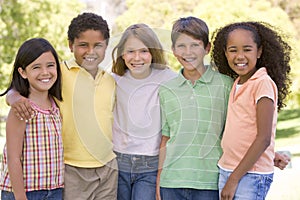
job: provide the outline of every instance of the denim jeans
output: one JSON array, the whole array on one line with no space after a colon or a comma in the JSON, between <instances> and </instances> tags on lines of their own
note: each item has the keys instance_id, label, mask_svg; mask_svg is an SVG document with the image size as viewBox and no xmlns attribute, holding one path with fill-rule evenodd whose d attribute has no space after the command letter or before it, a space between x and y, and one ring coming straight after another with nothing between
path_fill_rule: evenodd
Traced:
<instances>
[{"instance_id":1,"label":"denim jeans","mask_svg":"<svg viewBox=\"0 0 300 200\"><path fill-rule=\"evenodd\" d=\"M26 192L27 199L30 200L62 200L63 189L61 188L57 188L59 189L47 190L40 190L36 191ZM13 192L1 191L1 200L15 200Z\"/></svg>"},{"instance_id":2,"label":"denim jeans","mask_svg":"<svg viewBox=\"0 0 300 200\"><path fill-rule=\"evenodd\" d=\"M269 174L268 174L246 173L241 179L239 182L234 198L236 200L263 200L265 199L270 187L272 182L273 182L273 173ZM220 168L219 181L219 188L220 194L232 172L225 171L221 169Z\"/></svg>"},{"instance_id":3,"label":"denim jeans","mask_svg":"<svg viewBox=\"0 0 300 200\"><path fill-rule=\"evenodd\" d=\"M148 156L140 155L124 154L116 152L118 164L119 172L118 185L118 189L117 200L155 200L156 186L156 181L158 165L158 156Z\"/></svg>"},{"instance_id":4,"label":"denim jeans","mask_svg":"<svg viewBox=\"0 0 300 200\"><path fill-rule=\"evenodd\" d=\"M198 189L182 188L167 188L161 187L160 189L161 199L164 200L219 200L219 194L218 190L202 190Z\"/></svg>"}]
</instances>

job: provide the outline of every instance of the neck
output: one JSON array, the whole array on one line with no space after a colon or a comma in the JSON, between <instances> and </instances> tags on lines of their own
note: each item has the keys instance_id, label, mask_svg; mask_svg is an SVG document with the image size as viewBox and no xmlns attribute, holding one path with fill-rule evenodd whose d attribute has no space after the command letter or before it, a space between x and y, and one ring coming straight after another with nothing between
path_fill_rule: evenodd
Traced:
<instances>
[{"instance_id":1,"label":"neck","mask_svg":"<svg viewBox=\"0 0 300 200\"><path fill-rule=\"evenodd\" d=\"M51 103L48 93L49 92L39 93L38 94L33 92L31 94L30 92L29 99L32 101L41 108L44 109L48 109L52 106Z\"/></svg>"},{"instance_id":2,"label":"neck","mask_svg":"<svg viewBox=\"0 0 300 200\"><path fill-rule=\"evenodd\" d=\"M186 79L191 81L194 84L195 81L199 80L204 73L205 73L206 69L207 68L203 67L198 69L193 70L189 70L183 69L183 75Z\"/></svg>"}]
</instances>

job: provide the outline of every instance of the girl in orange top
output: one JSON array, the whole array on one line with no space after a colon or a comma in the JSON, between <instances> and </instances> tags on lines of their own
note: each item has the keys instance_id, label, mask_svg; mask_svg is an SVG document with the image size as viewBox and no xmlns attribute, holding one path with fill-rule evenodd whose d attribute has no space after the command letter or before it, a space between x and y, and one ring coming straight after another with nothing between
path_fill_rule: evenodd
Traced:
<instances>
[{"instance_id":1,"label":"girl in orange top","mask_svg":"<svg viewBox=\"0 0 300 200\"><path fill-rule=\"evenodd\" d=\"M228 109L226 124L223 136L222 143L223 154L218 164L220 169L219 184L220 197L222 200L226 199L265 199L273 178L274 150L275 133L277 120L277 110L280 110L284 105L283 101L289 92L290 80L288 76L290 69L289 61L291 48L274 29L275 28L266 23L250 22L242 22L228 25L218 30L214 33L214 47L212 53L213 60L221 73L228 75L236 79L230 95Z\"/></svg>"}]
</instances>

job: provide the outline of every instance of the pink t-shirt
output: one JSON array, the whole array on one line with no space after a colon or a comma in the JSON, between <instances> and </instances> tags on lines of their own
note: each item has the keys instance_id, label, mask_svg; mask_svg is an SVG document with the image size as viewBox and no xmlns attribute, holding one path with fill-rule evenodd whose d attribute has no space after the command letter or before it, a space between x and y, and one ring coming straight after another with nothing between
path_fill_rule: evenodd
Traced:
<instances>
[{"instance_id":1,"label":"pink t-shirt","mask_svg":"<svg viewBox=\"0 0 300 200\"><path fill-rule=\"evenodd\" d=\"M277 86L268 75L265 68L260 68L253 76L236 91L236 87L239 79L236 80L230 93L226 123L221 144L223 150L223 154L218 164L222 169L232 171L237 167L240 162L255 139L257 134L256 108L258 100L263 97L267 97L273 100L274 104L274 111L271 142L269 146L250 170L248 172L265 173L273 172L273 167L275 135L277 120Z\"/></svg>"}]
</instances>

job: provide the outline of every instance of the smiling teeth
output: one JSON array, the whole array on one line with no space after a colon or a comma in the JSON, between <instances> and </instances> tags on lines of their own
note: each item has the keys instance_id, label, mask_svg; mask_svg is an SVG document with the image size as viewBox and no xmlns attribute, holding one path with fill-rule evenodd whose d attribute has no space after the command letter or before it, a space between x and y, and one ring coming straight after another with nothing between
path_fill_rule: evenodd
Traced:
<instances>
[{"instance_id":1,"label":"smiling teeth","mask_svg":"<svg viewBox=\"0 0 300 200\"><path fill-rule=\"evenodd\" d=\"M246 65L247 64L237 64L237 66L242 67Z\"/></svg>"},{"instance_id":2,"label":"smiling teeth","mask_svg":"<svg viewBox=\"0 0 300 200\"><path fill-rule=\"evenodd\" d=\"M91 62L95 60L95 58L85 58L85 60Z\"/></svg>"},{"instance_id":3,"label":"smiling teeth","mask_svg":"<svg viewBox=\"0 0 300 200\"><path fill-rule=\"evenodd\" d=\"M187 62L191 62L195 59L183 59Z\"/></svg>"},{"instance_id":4,"label":"smiling teeth","mask_svg":"<svg viewBox=\"0 0 300 200\"><path fill-rule=\"evenodd\" d=\"M43 79L40 81L46 83L50 81L50 79Z\"/></svg>"}]
</instances>

